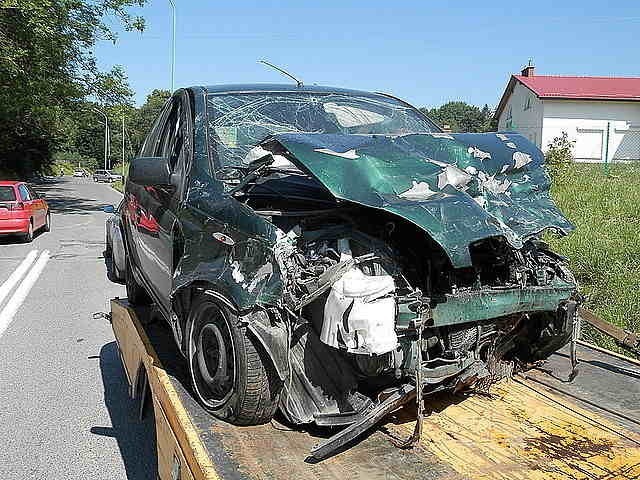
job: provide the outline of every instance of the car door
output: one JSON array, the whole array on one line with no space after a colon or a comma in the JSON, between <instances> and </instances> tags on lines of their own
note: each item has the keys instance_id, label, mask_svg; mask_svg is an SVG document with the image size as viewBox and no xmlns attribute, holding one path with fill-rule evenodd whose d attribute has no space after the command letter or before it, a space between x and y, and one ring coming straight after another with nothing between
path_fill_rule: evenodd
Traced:
<instances>
[{"instance_id":1,"label":"car door","mask_svg":"<svg viewBox=\"0 0 640 480\"><path fill-rule=\"evenodd\" d=\"M41 197L31 186L27 185L26 187L29 192L33 202L34 206L38 212L39 218L40 218L38 226L43 226L46 224L47 206L45 201Z\"/></svg>"},{"instance_id":2,"label":"car door","mask_svg":"<svg viewBox=\"0 0 640 480\"><path fill-rule=\"evenodd\" d=\"M32 197L30 193L25 184L19 184L18 189L24 208L28 213L29 217L33 220L33 225L34 231L42 226L42 219L36 203Z\"/></svg>"},{"instance_id":3,"label":"car door","mask_svg":"<svg viewBox=\"0 0 640 480\"><path fill-rule=\"evenodd\" d=\"M178 182L172 186L157 186L137 187L137 227L139 260L147 280L156 295L156 300L162 303L168 310L174 268L173 257L174 232L178 229L176 211L180 207L184 182L184 169L186 153L184 143L187 122L191 121L186 94L180 92L171 99L164 112L157 130L157 139L150 139L154 148L145 148L145 156L165 157L169 159L170 168Z\"/></svg>"}]
</instances>

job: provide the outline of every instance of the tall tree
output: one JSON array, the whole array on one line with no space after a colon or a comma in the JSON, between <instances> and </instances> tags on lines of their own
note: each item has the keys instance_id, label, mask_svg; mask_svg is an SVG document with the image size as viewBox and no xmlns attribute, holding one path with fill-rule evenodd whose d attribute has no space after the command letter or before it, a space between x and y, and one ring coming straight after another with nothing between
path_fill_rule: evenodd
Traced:
<instances>
[{"instance_id":1,"label":"tall tree","mask_svg":"<svg viewBox=\"0 0 640 480\"><path fill-rule=\"evenodd\" d=\"M65 122L59 120L76 109L84 97L90 95L106 102L115 102L124 94L115 87L121 82L123 71L117 68L106 74L97 68L92 48L98 40L116 41L116 33L104 20L115 16L126 30L143 30L144 20L129 13L129 7L144 5L144 0L0 0L0 107L0 169L24 174L41 168L51 161L51 152L65 141Z\"/></svg>"},{"instance_id":2,"label":"tall tree","mask_svg":"<svg viewBox=\"0 0 640 480\"><path fill-rule=\"evenodd\" d=\"M138 152L146 136L165 103L171 95L169 90L158 89L154 89L147 97L145 102L135 113L132 118L131 127L131 143L134 151Z\"/></svg>"},{"instance_id":3,"label":"tall tree","mask_svg":"<svg viewBox=\"0 0 640 480\"><path fill-rule=\"evenodd\" d=\"M446 103L439 107L431 109L424 108L420 109L442 126L449 125L453 132L484 132L492 130L492 112L487 104L481 109L477 106L468 104L461 101L454 101Z\"/></svg>"}]
</instances>

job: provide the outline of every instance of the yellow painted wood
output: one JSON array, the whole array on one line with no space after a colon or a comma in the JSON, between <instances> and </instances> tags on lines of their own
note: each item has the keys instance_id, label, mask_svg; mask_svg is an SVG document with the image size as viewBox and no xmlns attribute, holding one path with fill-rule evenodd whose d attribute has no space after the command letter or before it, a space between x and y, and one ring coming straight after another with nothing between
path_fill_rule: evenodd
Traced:
<instances>
[{"instance_id":1,"label":"yellow painted wood","mask_svg":"<svg viewBox=\"0 0 640 480\"><path fill-rule=\"evenodd\" d=\"M520 479L547 480L615 479L640 480L640 436L624 429L591 412L586 411L521 380L513 380L494 386L493 397L474 395L454 403L453 396L444 396L428 401L426 411L431 413L425 421L421 444L464 476L475 480ZM413 430L415 421L398 424L391 429L405 436Z\"/></svg>"},{"instance_id":2,"label":"yellow painted wood","mask_svg":"<svg viewBox=\"0 0 640 480\"><path fill-rule=\"evenodd\" d=\"M177 469L179 480L195 480L190 470L184 454L175 435L174 435L165 413L159 402L154 397L154 406L158 459L158 477L162 480L172 480L174 478L174 469Z\"/></svg>"},{"instance_id":3,"label":"yellow painted wood","mask_svg":"<svg viewBox=\"0 0 640 480\"><path fill-rule=\"evenodd\" d=\"M111 300L112 323L125 364L125 368L130 372L134 372L141 363L145 366L150 388L155 401L161 405L165 417L193 475L195 480L218 480L219 477L203 444L169 377L160 362L155 351L134 311L119 300ZM159 450L159 463L161 454Z\"/></svg>"}]
</instances>

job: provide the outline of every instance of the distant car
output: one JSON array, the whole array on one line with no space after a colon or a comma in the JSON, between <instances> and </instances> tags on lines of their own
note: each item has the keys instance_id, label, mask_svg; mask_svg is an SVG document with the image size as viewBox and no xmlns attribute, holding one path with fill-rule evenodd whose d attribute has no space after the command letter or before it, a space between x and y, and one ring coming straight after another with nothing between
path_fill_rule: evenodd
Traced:
<instances>
[{"instance_id":1,"label":"distant car","mask_svg":"<svg viewBox=\"0 0 640 480\"><path fill-rule=\"evenodd\" d=\"M108 170L96 170L93 175L93 180L96 182L108 182L110 183L116 181L121 181L123 177L120 175Z\"/></svg>"},{"instance_id":2,"label":"distant car","mask_svg":"<svg viewBox=\"0 0 640 480\"><path fill-rule=\"evenodd\" d=\"M41 229L46 232L50 231L51 225L51 216L48 203L27 184L19 181L0 181L0 235L20 235L25 242L31 242L35 231Z\"/></svg>"},{"instance_id":3,"label":"distant car","mask_svg":"<svg viewBox=\"0 0 640 480\"><path fill-rule=\"evenodd\" d=\"M73 177L84 177L88 176L87 172L83 170L77 170L73 172Z\"/></svg>"},{"instance_id":4,"label":"distant car","mask_svg":"<svg viewBox=\"0 0 640 480\"><path fill-rule=\"evenodd\" d=\"M106 246L105 257L111 259L110 277L114 281L119 282L124 281L126 264L125 261L125 248L124 246L120 219L121 213L122 203L114 210L112 206L105 208L105 212L110 213L105 223L106 227Z\"/></svg>"}]
</instances>

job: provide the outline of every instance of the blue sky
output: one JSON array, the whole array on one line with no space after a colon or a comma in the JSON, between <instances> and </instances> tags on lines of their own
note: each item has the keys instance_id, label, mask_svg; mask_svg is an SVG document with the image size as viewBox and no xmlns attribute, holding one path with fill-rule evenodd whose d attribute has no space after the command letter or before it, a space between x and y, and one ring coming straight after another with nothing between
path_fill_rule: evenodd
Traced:
<instances>
[{"instance_id":1,"label":"blue sky","mask_svg":"<svg viewBox=\"0 0 640 480\"><path fill-rule=\"evenodd\" d=\"M176 87L198 84L270 82L287 82L286 78L256 62L263 58L289 69L308 83L390 92L418 106L436 106L451 100L462 100L476 104L496 105L511 73L516 73L531 57L539 74L640 76L640 0L622 0L611 4L596 0L569 1L458 1L454 2L353 0L295 1L197 1L175 0L177 11ZM100 64L105 69L119 63L125 67L139 105L153 88L170 88L170 10L168 0L152 0L143 8L134 11L146 17L147 29L143 34L122 32L116 46L102 41L95 50Z\"/></svg>"}]
</instances>

